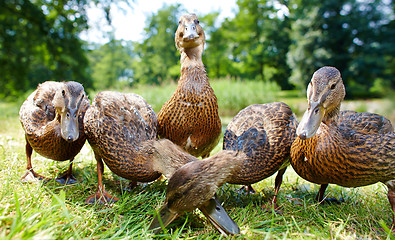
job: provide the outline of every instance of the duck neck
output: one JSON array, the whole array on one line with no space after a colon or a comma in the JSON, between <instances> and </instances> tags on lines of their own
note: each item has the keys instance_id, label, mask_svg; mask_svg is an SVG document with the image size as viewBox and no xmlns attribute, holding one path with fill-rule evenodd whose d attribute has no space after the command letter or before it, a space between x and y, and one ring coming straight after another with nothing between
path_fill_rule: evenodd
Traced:
<instances>
[{"instance_id":1,"label":"duck neck","mask_svg":"<svg viewBox=\"0 0 395 240\"><path fill-rule=\"evenodd\" d=\"M181 60L180 58L181 65L181 69L186 68L204 68L204 66L202 60L203 46L199 45L201 46L199 46L192 48L185 48L180 51L181 53Z\"/></svg>"},{"instance_id":2,"label":"duck neck","mask_svg":"<svg viewBox=\"0 0 395 240\"><path fill-rule=\"evenodd\" d=\"M339 115L340 111L340 105L337 106L326 113L322 121L324 123L329 126L336 125L336 120Z\"/></svg>"},{"instance_id":3,"label":"duck neck","mask_svg":"<svg viewBox=\"0 0 395 240\"><path fill-rule=\"evenodd\" d=\"M153 145L153 155L152 163L153 161L154 170L162 173L165 177L169 179L174 173L178 169L187 163L198 160L197 158L189 154L182 150L179 146L174 144L174 143L167 139L161 139L154 142Z\"/></svg>"},{"instance_id":4,"label":"duck neck","mask_svg":"<svg viewBox=\"0 0 395 240\"><path fill-rule=\"evenodd\" d=\"M54 122L61 123L61 115L62 114L58 113L58 111L55 111L55 115Z\"/></svg>"},{"instance_id":5,"label":"duck neck","mask_svg":"<svg viewBox=\"0 0 395 240\"><path fill-rule=\"evenodd\" d=\"M202 61L201 55L203 49L199 46L197 47L188 49L184 49L181 53L181 74L178 86L185 91L189 91L187 90L191 88L191 84L195 87L194 91L200 90L201 91L207 90L205 89L210 86L205 68ZM195 89L198 86L206 86L206 87Z\"/></svg>"}]
</instances>

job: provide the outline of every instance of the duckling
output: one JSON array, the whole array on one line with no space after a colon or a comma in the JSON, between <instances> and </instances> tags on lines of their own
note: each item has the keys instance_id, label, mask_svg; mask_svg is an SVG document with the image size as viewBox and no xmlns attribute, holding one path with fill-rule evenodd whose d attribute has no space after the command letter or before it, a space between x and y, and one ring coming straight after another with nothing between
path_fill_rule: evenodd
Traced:
<instances>
[{"instance_id":1,"label":"duckling","mask_svg":"<svg viewBox=\"0 0 395 240\"><path fill-rule=\"evenodd\" d=\"M229 124L225 133L223 150L205 159L188 163L177 170L170 179L167 188L167 196L166 201L160 212L160 216L156 216L151 225L152 228L158 227L159 217L166 227L174 218L183 212L173 210L173 206L183 205L182 211L190 211L204 204L207 206L218 188L225 183L238 184L253 184L278 172L275 182L275 196L272 201L273 207L278 209L277 196L282 181L282 177L289 162L291 144L296 137L297 120L291 109L284 103L277 102L273 103L252 105L240 111ZM238 231L224 230L228 233L234 233Z\"/></svg>"},{"instance_id":2,"label":"duckling","mask_svg":"<svg viewBox=\"0 0 395 240\"><path fill-rule=\"evenodd\" d=\"M98 184L97 191L86 199L86 203L106 203L119 201L119 199L111 195L106 191L102 181L102 177L104 169L103 160L111 171L117 175L132 181L145 182L153 181L159 178L162 174L169 179L177 169L187 163L198 160L197 158L187 153L168 139L157 139L157 118L151 106L139 95L132 93L124 93L105 91L97 94L90 108L86 113L84 120L84 125L87 138L93 150L97 162ZM221 228L233 228L226 225L227 222L223 223L220 219L230 219L225 210L221 211L221 214L215 214L205 211L206 206L201 206L202 211L206 212L207 216L214 222L216 227ZM215 204L214 208L223 209L219 204Z\"/></svg>"},{"instance_id":3,"label":"duckling","mask_svg":"<svg viewBox=\"0 0 395 240\"><path fill-rule=\"evenodd\" d=\"M221 121L219 117L217 99L210 85L202 60L202 54L204 50L205 39L205 35L203 30L199 23L198 17L194 14L186 14L180 18L178 27L175 36L175 42L177 48L181 54L181 75L176 89L172 96L162 107L158 115L158 134L161 138L165 138L169 139L184 149L189 153L197 157L202 156L202 158L208 157L213 148L218 144L221 132Z\"/></svg>"},{"instance_id":4,"label":"duckling","mask_svg":"<svg viewBox=\"0 0 395 240\"><path fill-rule=\"evenodd\" d=\"M49 81L41 84L38 87L25 101L20 108L19 117L20 121L25 132L27 161L27 172L22 178L23 181L29 181L35 179L42 180L46 178L36 173L33 169L31 161L31 157L33 150L44 157L58 161L70 160L69 169L55 180L62 184L74 184L76 180L72 173L72 165L74 157L79 153L85 142L86 138L83 128L83 120L85 113L89 107L89 101L81 84L73 81L67 82L57 82Z\"/></svg>"},{"instance_id":5,"label":"duckling","mask_svg":"<svg viewBox=\"0 0 395 240\"><path fill-rule=\"evenodd\" d=\"M315 200L322 201L328 184L335 184L345 187L355 187L364 186L380 182L384 183L388 188L388 196L393 212L395 208L395 135L392 125L388 119L376 114L367 113L339 112L340 106L345 96L345 88L339 71L333 67L322 67L314 73L307 90L308 107L297 129L297 137L291 147L291 164L295 171L303 178L313 183L322 184ZM395 222L395 216L393 216L393 226Z\"/></svg>"}]
</instances>

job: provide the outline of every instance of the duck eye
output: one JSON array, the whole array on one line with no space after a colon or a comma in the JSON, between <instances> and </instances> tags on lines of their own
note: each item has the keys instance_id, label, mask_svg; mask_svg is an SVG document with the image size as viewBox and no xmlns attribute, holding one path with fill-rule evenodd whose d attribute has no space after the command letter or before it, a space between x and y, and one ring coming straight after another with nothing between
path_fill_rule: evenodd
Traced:
<instances>
[{"instance_id":1,"label":"duck eye","mask_svg":"<svg viewBox=\"0 0 395 240\"><path fill-rule=\"evenodd\" d=\"M319 110L318 108L314 110L314 114L318 114Z\"/></svg>"},{"instance_id":2,"label":"duck eye","mask_svg":"<svg viewBox=\"0 0 395 240\"><path fill-rule=\"evenodd\" d=\"M334 84L332 84L330 88L333 90L334 88L335 90L336 84L335 82Z\"/></svg>"},{"instance_id":3,"label":"duck eye","mask_svg":"<svg viewBox=\"0 0 395 240\"><path fill-rule=\"evenodd\" d=\"M199 20L195 20L195 24L199 24Z\"/></svg>"}]
</instances>

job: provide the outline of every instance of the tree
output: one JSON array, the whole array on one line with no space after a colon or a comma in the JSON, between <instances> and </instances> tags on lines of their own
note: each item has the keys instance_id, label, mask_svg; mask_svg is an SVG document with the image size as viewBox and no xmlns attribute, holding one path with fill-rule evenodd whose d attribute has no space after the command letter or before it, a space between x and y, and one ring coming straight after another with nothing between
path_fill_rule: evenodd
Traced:
<instances>
[{"instance_id":1,"label":"tree","mask_svg":"<svg viewBox=\"0 0 395 240\"><path fill-rule=\"evenodd\" d=\"M84 8L86 2L77 0L63 1L37 1L33 2L29 0L3 0L0 4L0 63L2 71L2 80L0 83L0 99L9 96L16 96L31 88L35 88L37 84L47 80L77 80L83 83L89 88L92 84L86 71L88 63L83 51L83 43L79 40L78 35L82 30L87 28L85 13Z\"/></svg>"},{"instance_id":2,"label":"tree","mask_svg":"<svg viewBox=\"0 0 395 240\"><path fill-rule=\"evenodd\" d=\"M323 2L316 0L292 0L291 5L296 7L290 9L292 21L292 32L291 36L293 43L288 54L288 63L292 70L291 81L301 89L305 89L308 82L313 72L320 67L326 65L335 66L340 70L347 89L347 97L371 96L373 87L377 85L377 81L384 82L390 82L393 77L386 69L390 69L389 62L384 59L388 52L394 52L394 46L386 35L394 37L394 33L386 31L390 19L394 19L393 10L382 1L377 0L371 1L347 0L348 1L328 0Z\"/></svg>"},{"instance_id":3,"label":"tree","mask_svg":"<svg viewBox=\"0 0 395 240\"><path fill-rule=\"evenodd\" d=\"M223 77L229 75L229 74L225 67L229 65L229 60L227 57L229 50L227 41L224 35L224 26L216 26L216 22L218 21L219 12L213 12L199 18L202 26L205 32L206 38L206 49L203 55L203 62L206 66L209 78L218 78Z\"/></svg>"},{"instance_id":4,"label":"tree","mask_svg":"<svg viewBox=\"0 0 395 240\"><path fill-rule=\"evenodd\" d=\"M179 63L179 55L174 42L174 34L177 28L178 19L180 10L180 4L175 5L164 5L156 14L152 14L147 20L147 27L144 29L145 39L142 43L136 43L134 48L137 56L132 66L134 78L134 81L142 83L157 84L162 83L163 81L176 78L180 71Z\"/></svg>"},{"instance_id":5,"label":"tree","mask_svg":"<svg viewBox=\"0 0 395 240\"><path fill-rule=\"evenodd\" d=\"M290 71L285 62L285 57L290 43L289 36L289 23L288 19L285 15L277 14L278 8L281 4L277 1L259 0L237 0L238 10L234 19L225 19L222 26L211 32L210 39L207 49L207 61L209 70L214 63L214 72L216 77L229 75L234 76L251 79L274 81L278 83L283 89L288 89L292 86L287 81ZM216 18L215 14L212 18Z\"/></svg>"},{"instance_id":6,"label":"tree","mask_svg":"<svg viewBox=\"0 0 395 240\"><path fill-rule=\"evenodd\" d=\"M89 60L90 64L91 74L93 81L95 89L106 89L114 86L121 81L125 81L127 85L131 84L133 76L131 66L132 66L133 52L132 42L122 41L117 40L113 40L108 43L98 47L97 49L91 51L88 55Z\"/></svg>"}]
</instances>

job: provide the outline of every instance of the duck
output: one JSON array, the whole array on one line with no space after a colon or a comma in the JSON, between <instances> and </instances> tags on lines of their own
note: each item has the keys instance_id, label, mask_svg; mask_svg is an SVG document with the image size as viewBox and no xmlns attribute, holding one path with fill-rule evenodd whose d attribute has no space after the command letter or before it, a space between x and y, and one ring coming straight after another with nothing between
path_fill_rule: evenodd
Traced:
<instances>
[{"instance_id":1,"label":"duck","mask_svg":"<svg viewBox=\"0 0 395 240\"><path fill-rule=\"evenodd\" d=\"M137 94L133 93L123 93L112 91L104 91L98 93L95 97L90 108L87 111L84 118L84 123L85 133L89 143L93 150L97 165L98 186L96 192L89 196L85 202L89 204L98 203L102 204L113 203L120 199L111 195L106 191L102 181L105 163L112 172L117 175L133 182L151 182L163 176L169 179L173 176L175 171L187 163L195 161L199 161L199 159L185 151L179 146L167 139L159 139L157 136L158 122L157 117L153 109L144 98ZM228 219L230 218L226 212L218 202L214 207L222 210L220 215L216 215L209 211L205 211L206 207L205 202L201 202L201 209L215 224L216 228L234 229L234 223L230 222L221 223L221 219Z\"/></svg>"},{"instance_id":2,"label":"duck","mask_svg":"<svg viewBox=\"0 0 395 240\"><path fill-rule=\"evenodd\" d=\"M224 237L240 233L240 228L226 212L216 195L217 190L238 170L242 167L242 161L234 161L239 153L232 151L223 151L212 156L198 161L193 161L184 165L175 172L169 180L166 190L166 199L164 204L157 212L149 227L150 230L157 234L174 220L186 212L190 212L198 208ZM228 163L233 161L233 165Z\"/></svg>"},{"instance_id":3,"label":"duck","mask_svg":"<svg viewBox=\"0 0 395 240\"><path fill-rule=\"evenodd\" d=\"M48 81L38 85L37 89L31 94L28 97L21 106L19 113L19 118L25 134L27 163L27 172L21 177L22 181L49 180L49 179L35 172L33 168L31 158L33 150L43 157L57 161L64 161L69 160L70 163L67 171L54 179L61 184L72 184L77 182L72 172L72 164L75 157L80 151L84 145L86 140L86 136L84 132L83 119L86 112L90 105L90 102L81 84L73 81L63 82Z\"/></svg>"},{"instance_id":4,"label":"duck","mask_svg":"<svg viewBox=\"0 0 395 240\"><path fill-rule=\"evenodd\" d=\"M181 65L181 73L176 90L171 97L161 108L158 114L158 133L159 137L168 139L180 146L189 153L195 156L204 158L209 156L213 148L218 145L221 133L221 121L219 116L217 98L210 84L202 59L205 41L205 34L203 29L196 14L185 14L180 17L178 27L175 34L175 44L181 55L180 59Z\"/></svg>"},{"instance_id":5,"label":"duck","mask_svg":"<svg viewBox=\"0 0 395 240\"><path fill-rule=\"evenodd\" d=\"M315 199L320 202L324 200L324 194L328 184L334 184L346 187L357 187L370 185L379 182L384 183L388 188L388 197L393 213L395 209L395 136L394 129L390 121L382 116L372 113L358 113L350 111L342 112L340 107L345 95L345 87L339 70L331 66L325 66L315 71L307 88L308 107L303 116L297 129L297 137L291 146L291 164L296 173L305 180L322 185ZM395 222L395 216L393 215L393 226Z\"/></svg>"},{"instance_id":6,"label":"duck","mask_svg":"<svg viewBox=\"0 0 395 240\"><path fill-rule=\"evenodd\" d=\"M280 102L272 102L274 103L258 104L251 105L242 110L231 120L226 129L223 142L223 150L243 151L247 153L247 157L244 161L243 168L231 177L228 183L232 184L245 185L246 189L251 192L255 192L251 185L269 177L277 172L275 180L275 189L274 196L270 204L274 209L279 210L279 206L277 202L277 197L282 181L283 176L289 164L290 152L290 148L296 136L296 130L298 123L296 116L287 104Z\"/></svg>"},{"instance_id":7,"label":"duck","mask_svg":"<svg viewBox=\"0 0 395 240\"><path fill-rule=\"evenodd\" d=\"M164 227L181 214L174 206L182 205L183 212L193 211L199 205L195 203L195 199L200 204L204 203L210 207L210 201L214 201L217 189L226 183L249 185L260 181L278 172L275 181L275 195L271 202L273 208L278 209L277 196L286 168L289 164L291 146L296 137L296 130L298 123L295 115L289 106L281 102L273 102L275 103L257 104L251 105L240 111L231 121L228 125L224 135L223 149L210 157L197 161L189 162L177 170L169 180L166 191L166 199L159 211L160 213L151 223L151 229L158 228L160 220ZM238 232L227 229L226 233L233 232ZM213 212L217 211L208 207Z\"/></svg>"}]
</instances>

